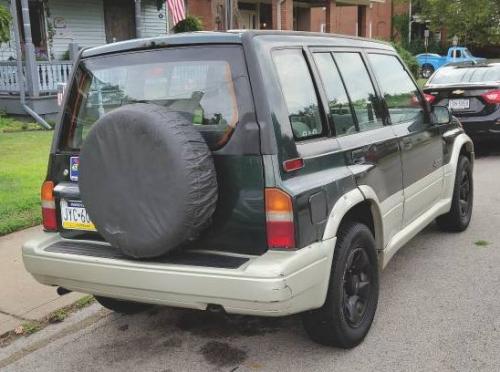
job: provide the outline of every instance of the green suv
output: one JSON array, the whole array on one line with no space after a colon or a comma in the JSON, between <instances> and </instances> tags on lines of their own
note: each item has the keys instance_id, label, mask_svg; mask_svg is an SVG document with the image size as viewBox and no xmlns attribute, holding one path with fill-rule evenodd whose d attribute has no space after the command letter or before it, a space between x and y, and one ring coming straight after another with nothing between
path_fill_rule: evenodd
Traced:
<instances>
[{"instance_id":1,"label":"green suv","mask_svg":"<svg viewBox=\"0 0 500 372\"><path fill-rule=\"evenodd\" d=\"M370 328L378 303L379 272L402 246L435 219L444 231L463 231L471 219L473 196L472 170L474 159L473 143L445 107L431 107L394 49L383 42L324 34L253 32L197 33L122 42L84 50L76 64L53 141L46 180L42 187L42 209L45 232L22 247L25 267L41 283L95 295L100 304L119 312L132 313L152 304L273 317L301 313L309 337L322 344L351 349L362 341Z\"/></svg>"}]
</instances>

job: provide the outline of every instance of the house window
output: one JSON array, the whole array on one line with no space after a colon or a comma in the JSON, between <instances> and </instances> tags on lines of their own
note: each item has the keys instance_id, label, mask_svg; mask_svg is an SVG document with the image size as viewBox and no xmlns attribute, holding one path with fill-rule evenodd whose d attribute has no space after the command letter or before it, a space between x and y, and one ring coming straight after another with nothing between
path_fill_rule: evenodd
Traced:
<instances>
[{"instance_id":1,"label":"house window","mask_svg":"<svg viewBox=\"0 0 500 372\"><path fill-rule=\"evenodd\" d=\"M45 17L44 3L40 1L29 1L29 19L31 26L31 35L33 44L35 48L36 57L39 59L47 59L47 39ZM20 1L17 0L18 20L21 42L25 43L25 35L22 18L22 9Z\"/></svg>"},{"instance_id":2,"label":"house window","mask_svg":"<svg viewBox=\"0 0 500 372\"><path fill-rule=\"evenodd\" d=\"M39 1L29 1L29 19L31 26L31 37L36 50L37 58L47 58L47 50L45 18L44 3ZM22 9L20 1L17 0L18 18L18 22L19 24L21 41L25 43L25 36L22 18Z\"/></svg>"}]
</instances>

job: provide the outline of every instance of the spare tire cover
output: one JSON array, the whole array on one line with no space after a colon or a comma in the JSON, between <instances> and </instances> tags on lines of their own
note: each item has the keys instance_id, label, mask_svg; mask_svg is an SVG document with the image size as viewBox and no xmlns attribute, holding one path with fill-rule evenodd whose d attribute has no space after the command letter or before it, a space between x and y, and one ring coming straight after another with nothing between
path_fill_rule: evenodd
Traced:
<instances>
[{"instance_id":1,"label":"spare tire cover","mask_svg":"<svg viewBox=\"0 0 500 372\"><path fill-rule=\"evenodd\" d=\"M194 239L207 224L215 209L217 198L217 185L216 174L210 150L201 135L189 119L189 115L178 112L170 112L161 106L140 103L123 106L104 115L97 121L89 132L81 149L79 186L82 200L99 233L113 246L120 249L124 254L137 258L143 258L163 255L187 241Z\"/></svg>"}]
</instances>

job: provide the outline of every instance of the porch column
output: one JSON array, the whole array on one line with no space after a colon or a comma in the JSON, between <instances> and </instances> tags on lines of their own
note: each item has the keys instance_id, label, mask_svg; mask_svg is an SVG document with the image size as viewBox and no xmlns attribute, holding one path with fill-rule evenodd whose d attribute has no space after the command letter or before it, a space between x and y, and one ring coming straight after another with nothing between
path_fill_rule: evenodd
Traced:
<instances>
[{"instance_id":1,"label":"porch column","mask_svg":"<svg viewBox=\"0 0 500 372\"><path fill-rule=\"evenodd\" d=\"M334 33L337 31L335 22L336 4L336 0L326 0L326 15L325 28L325 32L330 33Z\"/></svg>"},{"instance_id":2,"label":"porch column","mask_svg":"<svg viewBox=\"0 0 500 372\"><path fill-rule=\"evenodd\" d=\"M358 6L358 36L372 38L372 4L364 6Z\"/></svg>"},{"instance_id":3,"label":"porch column","mask_svg":"<svg viewBox=\"0 0 500 372\"><path fill-rule=\"evenodd\" d=\"M39 97L39 82L38 69L36 64L35 49L34 45L32 41L31 26L29 15L29 9L28 0L21 0L22 20L25 38L24 48L25 58L25 62L26 78L28 94L32 97ZM11 15L14 17L17 15Z\"/></svg>"},{"instance_id":4,"label":"porch column","mask_svg":"<svg viewBox=\"0 0 500 372\"><path fill-rule=\"evenodd\" d=\"M142 11L141 0L135 0L135 17L136 33L136 37L140 39L143 35L143 24Z\"/></svg>"},{"instance_id":5,"label":"porch column","mask_svg":"<svg viewBox=\"0 0 500 372\"><path fill-rule=\"evenodd\" d=\"M293 30L293 0L273 0L272 5L272 28L278 30Z\"/></svg>"}]
</instances>

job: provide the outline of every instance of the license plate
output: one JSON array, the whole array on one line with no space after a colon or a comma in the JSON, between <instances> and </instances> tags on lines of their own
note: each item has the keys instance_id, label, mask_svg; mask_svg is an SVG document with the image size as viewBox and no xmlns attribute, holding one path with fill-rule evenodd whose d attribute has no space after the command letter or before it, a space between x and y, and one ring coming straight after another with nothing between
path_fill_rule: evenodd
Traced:
<instances>
[{"instance_id":1,"label":"license plate","mask_svg":"<svg viewBox=\"0 0 500 372\"><path fill-rule=\"evenodd\" d=\"M454 110L466 110L470 108L470 100L468 99L450 99L449 102L449 109Z\"/></svg>"},{"instance_id":2,"label":"license plate","mask_svg":"<svg viewBox=\"0 0 500 372\"><path fill-rule=\"evenodd\" d=\"M81 201L77 200L68 200L62 199L60 203L61 216L62 226L65 229L77 230L96 231L96 229L94 225L91 221L87 212Z\"/></svg>"}]
</instances>

